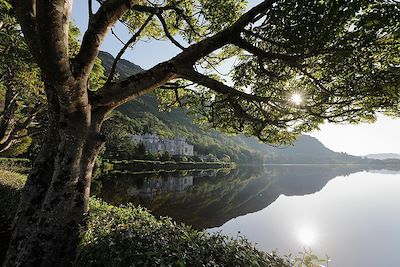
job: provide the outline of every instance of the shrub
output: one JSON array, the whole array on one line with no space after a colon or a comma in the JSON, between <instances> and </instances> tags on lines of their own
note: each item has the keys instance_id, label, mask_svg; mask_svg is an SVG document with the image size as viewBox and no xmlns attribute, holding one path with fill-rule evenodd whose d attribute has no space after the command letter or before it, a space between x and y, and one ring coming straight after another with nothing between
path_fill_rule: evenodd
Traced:
<instances>
[{"instance_id":1,"label":"shrub","mask_svg":"<svg viewBox=\"0 0 400 267\"><path fill-rule=\"evenodd\" d=\"M198 156L193 156L192 158L194 162L203 162L203 159Z\"/></svg>"},{"instance_id":2,"label":"shrub","mask_svg":"<svg viewBox=\"0 0 400 267\"><path fill-rule=\"evenodd\" d=\"M211 162L217 162L218 160L218 158L214 155L210 153L210 155L209 153L206 157L206 161Z\"/></svg>"},{"instance_id":3,"label":"shrub","mask_svg":"<svg viewBox=\"0 0 400 267\"><path fill-rule=\"evenodd\" d=\"M229 155L224 154L220 159L221 161L226 162L231 162L231 159Z\"/></svg>"},{"instance_id":4,"label":"shrub","mask_svg":"<svg viewBox=\"0 0 400 267\"><path fill-rule=\"evenodd\" d=\"M145 157L145 159L152 161L155 161L159 159L159 155L156 153L147 153Z\"/></svg>"},{"instance_id":5,"label":"shrub","mask_svg":"<svg viewBox=\"0 0 400 267\"><path fill-rule=\"evenodd\" d=\"M260 266L279 267L290 266L287 260L276 255L260 251L244 238L235 239L229 238L221 234L211 234L204 231L197 231L184 224L177 224L169 218L163 218L157 219L146 210L140 207L136 208L131 205L116 207L97 199L90 199L90 211L86 219L86 226L83 230L77 258L76 266L88 267L93 266ZM20 197L20 190L23 186L26 176L0 170L0 216L8 218L14 214ZM2 242L0 248L5 250L6 242Z\"/></svg>"},{"instance_id":6,"label":"shrub","mask_svg":"<svg viewBox=\"0 0 400 267\"><path fill-rule=\"evenodd\" d=\"M244 238L232 239L220 234L210 234L204 231L193 230L190 226L175 223L169 218L162 218L158 220L145 209L141 208L136 208L130 205L116 207L92 198L90 204L91 210L87 219L87 230L83 234L77 261L78 266L196 266L268 266L275 267L289 266L287 261L275 255L259 251L249 242Z\"/></svg>"},{"instance_id":7,"label":"shrub","mask_svg":"<svg viewBox=\"0 0 400 267\"><path fill-rule=\"evenodd\" d=\"M160 156L160 160L163 161L170 161L172 158L168 151L166 151Z\"/></svg>"}]
</instances>

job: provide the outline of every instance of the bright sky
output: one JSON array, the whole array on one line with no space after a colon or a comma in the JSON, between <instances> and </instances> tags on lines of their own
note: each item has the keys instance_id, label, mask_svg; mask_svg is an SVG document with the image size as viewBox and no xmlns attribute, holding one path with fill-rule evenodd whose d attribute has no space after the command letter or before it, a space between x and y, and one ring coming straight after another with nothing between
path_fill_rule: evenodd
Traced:
<instances>
[{"instance_id":1,"label":"bright sky","mask_svg":"<svg viewBox=\"0 0 400 267\"><path fill-rule=\"evenodd\" d=\"M329 148L338 152L344 152L355 155L364 155L372 153L400 153L400 119L392 119L384 116L380 116L375 124L345 125L341 125L325 124L321 126L321 130L310 134L317 138ZM133 49L127 50L123 57L124 58L147 69L162 61L167 60L179 52L179 49L167 42L154 41L152 42L139 42ZM88 12L87 5L87 1L75 1L73 9L73 22L80 28L83 33L87 26L87 16ZM101 49L110 53L115 56L123 45L109 33ZM129 32L120 24L113 30L117 35L124 40L129 39ZM261 0L249 0L251 7Z\"/></svg>"},{"instance_id":2,"label":"bright sky","mask_svg":"<svg viewBox=\"0 0 400 267\"><path fill-rule=\"evenodd\" d=\"M322 125L320 131L314 132L311 135L317 138L329 148L338 152L344 152L355 155L364 155L374 153L400 153L400 119L395 119L381 115L378 118L377 122L370 124L349 125L327 124Z\"/></svg>"}]
</instances>

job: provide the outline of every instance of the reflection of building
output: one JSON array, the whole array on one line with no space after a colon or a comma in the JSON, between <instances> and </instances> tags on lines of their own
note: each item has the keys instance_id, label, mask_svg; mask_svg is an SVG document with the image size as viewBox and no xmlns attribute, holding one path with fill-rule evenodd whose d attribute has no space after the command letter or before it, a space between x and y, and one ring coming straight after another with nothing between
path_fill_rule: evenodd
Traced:
<instances>
[{"instance_id":1,"label":"reflection of building","mask_svg":"<svg viewBox=\"0 0 400 267\"><path fill-rule=\"evenodd\" d=\"M162 139L156 134L149 134L147 133L143 135L133 135L132 138L134 142L139 143L143 143L147 150L151 153L160 153L167 152L171 155L179 155L192 156L194 155L193 146L187 143L185 139L180 137L176 137L173 139Z\"/></svg>"},{"instance_id":2,"label":"reflection of building","mask_svg":"<svg viewBox=\"0 0 400 267\"><path fill-rule=\"evenodd\" d=\"M140 190L139 196L144 197L154 197L157 193L158 192L179 192L183 191L188 187L193 185L193 176L187 176L183 177L171 177L165 180L166 179L149 179L145 181L143 186Z\"/></svg>"}]
</instances>

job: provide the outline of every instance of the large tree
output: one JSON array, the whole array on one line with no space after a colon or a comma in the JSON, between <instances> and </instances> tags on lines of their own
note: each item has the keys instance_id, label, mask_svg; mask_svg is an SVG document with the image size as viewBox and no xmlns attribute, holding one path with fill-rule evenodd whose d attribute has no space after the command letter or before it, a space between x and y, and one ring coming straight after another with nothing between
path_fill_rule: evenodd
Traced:
<instances>
[{"instance_id":1,"label":"large tree","mask_svg":"<svg viewBox=\"0 0 400 267\"><path fill-rule=\"evenodd\" d=\"M31 136L38 134L42 134L46 125L45 106L46 102L43 83L41 79L40 70L30 52L28 47L23 38L21 30L12 11L12 5L7 1L0 1L0 53L2 56L0 58L0 155L14 156L25 152L31 143ZM101 65L98 59L91 74L90 80L92 87L97 88L104 83L104 69ZM70 24L69 29L69 51L70 55L76 54L79 50L79 46L78 37L80 33L78 28Z\"/></svg>"},{"instance_id":2,"label":"large tree","mask_svg":"<svg viewBox=\"0 0 400 267\"><path fill-rule=\"evenodd\" d=\"M267 142L288 142L302 132L314 129L324 120L356 122L374 119L376 111L399 113L399 5L397 1L350 1L308 0L300 1L266 0L245 12L245 1L187 0L99 0L96 11L89 0L88 26L76 55L69 54L68 37L72 0L15 0L14 5L25 39L42 72L49 112L49 120L45 141L28 178L16 217L5 266L71 266L75 256L80 224L87 209L93 165L104 140L100 130L108 112L123 104L155 90L169 104L188 105L202 122L231 133L254 135ZM117 80L114 66L106 83L98 90L92 90L89 80L100 47L106 35L118 20L128 27L133 35L117 56L115 65L127 48L143 38L164 39L183 50L176 56L149 69L122 80ZM214 67L224 59L233 57L236 61L231 73L232 84L227 84Z\"/></svg>"}]
</instances>

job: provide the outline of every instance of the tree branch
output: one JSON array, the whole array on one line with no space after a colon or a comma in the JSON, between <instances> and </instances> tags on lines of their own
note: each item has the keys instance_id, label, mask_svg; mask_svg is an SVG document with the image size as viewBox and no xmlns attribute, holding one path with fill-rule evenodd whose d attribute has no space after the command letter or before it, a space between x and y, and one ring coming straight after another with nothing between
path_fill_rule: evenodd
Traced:
<instances>
[{"instance_id":1,"label":"tree branch","mask_svg":"<svg viewBox=\"0 0 400 267\"><path fill-rule=\"evenodd\" d=\"M233 25L214 35L188 47L174 58L159 64L147 71L133 75L125 80L117 83L105 86L91 96L92 105L104 107L109 110L149 92L175 78L179 78L179 74L185 74L185 70L192 69L194 64L200 59L228 44L233 42L233 40L239 38L240 33L245 26L253 21L256 16L272 6L275 0L266 0L241 16ZM87 45L82 44L82 51L85 51ZM144 7L147 9L154 10L152 7ZM89 35L90 31L89 29L85 35ZM90 47L88 48L97 49L99 47ZM139 6L132 7L137 10Z\"/></svg>"},{"instance_id":2,"label":"tree branch","mask_svg":"<svg viewBox=\"0 0 400 267\"><path fill-rule=\"evenodd\" d=\"M16 140L24 138L24 137L33 136L44 132L44 130L37 130L21 135L15 136L14 139L16 139Z\"/></svg>"},{"instance_id":3,"label":"tree branch","mask_svg":"<svg viewBox=\"0 0 400 267\"><path fill-rule=\"evenodd\" d=\"M104 86L93 94L90 98L91 99L92 107L97 108L104 108L107 110L111 110L120 105L152 91L158 87L163 85L171 79L177 78L173 64L169 61L161 63L146 71L130 76L126 80Z\"/></svg>"},{"instance_id":4,"label":"tree branch","mask_svg":"<svg viewBox=\"0 0 400 267\"><path fill-rule=\"evenodd\" d=\"M145 28L152 19L154 15L155 14L151 14L137 32L132 36L119 52L116 57L113 63L107 80L106 83L107 84L111 83L114 78L115 73L117 65L117 64L126 50L131 44L135 42Z\"/></svg>"},{"instance_id":5,"label":"tree branch","mask_svg":"<svg viewBox=\"0 0 400 267\"><path fill-rule=\"evenodd\" d=\"M39 63L44 61L41 55L41 50L38 41L37 31L36 14L36 0L15 0L15 7L17 17L20 24L26 41L33 55Z\"/></svg>"},{"instance_id":6,"label":"tree branch","mask_svg":"<svg viewBox=\"0 0 400 267\"><path fill-rule=\"evenodd\" d=\"M54 0L50 2L46 0L37 0L36 6L37 14L37 36L40 47L42 51L42 58L40 66L45 75L46 79L51 79L54 83L64 82L73 76L72 74L70 66L68 42L69 20L72 7L72 0Z\"/></svg>"},{"instance_id":7,"label":"tree branch","mask_svg":"<svg viewBox=\"0 0 400 267\"><path fill-rule=\"evenodd\" d=\"M110 28L111 33L121 44L125 45L125 42L114 32L113 28Z\"/></svg>"},{"instance_id":8,"label":"tree branch","mask_svg":"<svg viewBox=\"0 0 400 267\"><path fill-rule=\"evenodd\" d=\"M93 67L94 62L98 54L100 46L104 39L108 31L128 9L132 8L137 2L137 0L115 0L113 1L107 1L102 3L98 11L94 14L89 26L83 37L81 48L75 59L76 67L75 76L80 77L88 77Z\"/></svg>"},{"instance_id":9,"label":"tree branch","mask_svg":"<svg viewBox=\"0 0 400 267\"><path fill-rule=\"evenodd\" d=\"M169 31L168 28L167 24L163 17L161 13L157 13L157 16L161 23L164 30L164 32L166 36L174 45L183 50L186 48L180 44L180 43L175 40Z\"/></svg>"},{"instance_id":10,"label":"tree branch","mask_svg":"<svg viewBox=\"0 0 400 267\"><path fill-rule=\"evenodd\" d=\"M90 26L90 22L93 16L93 11L92 7L93 9L92 4L92 0L88 0L88 5L89 19L89 24Z\"/></svg>"},{"instance_id":11,"label":"tree branch","mask_svg":"<svg viewBox=\"0 0 400 267\"><path fill-rule=\"evenodd\" d=\"M16 132L26 129L30 126L36 117L37 115L45 106L43 103L42 105L38 105L38 106L33 108L25 117L26 117L24 121L17 124L16 123L15 130Z\"/></svg>"},{"instance_id":12,"label":"tree branch","mask_svg":"<svg viewBox=\"0 0 400 267\"><path fill-rule=\"evenodd\" d=\"M290 66L294 67L299 66L297 62L299 58L297 56L289 55L278 53L267 51L265 51L255 46L250 43L239 37L234 39L233 44L237 45L238 47L243 49L256 56L260 59L278 59L285 62L286 63Z\"/></svg>"},{"instance_id":13,"label":"tree branch","mask_svg":"<svg viewBox=\"0 0 400 267\"><path fill-rule=\"evenodd\" d=\"M179 73L180 76L191 81L208 88L222 95L234 97L238 97L243 99L261 102L268 103L271 98L262 96L249 94L238 90L226 85L225 84L205 75L195 71L196 70L190 69L192 70L183 71Z\"/></svg>"}]
</instances>

